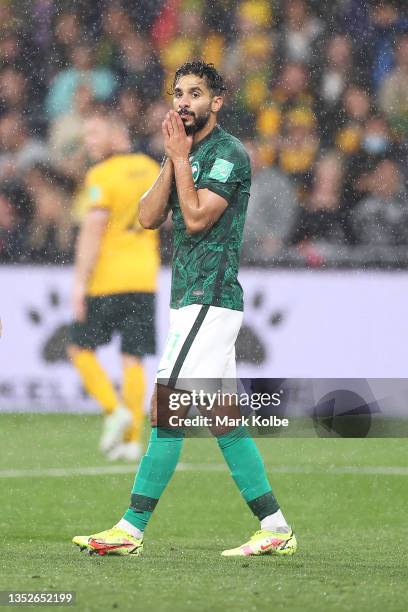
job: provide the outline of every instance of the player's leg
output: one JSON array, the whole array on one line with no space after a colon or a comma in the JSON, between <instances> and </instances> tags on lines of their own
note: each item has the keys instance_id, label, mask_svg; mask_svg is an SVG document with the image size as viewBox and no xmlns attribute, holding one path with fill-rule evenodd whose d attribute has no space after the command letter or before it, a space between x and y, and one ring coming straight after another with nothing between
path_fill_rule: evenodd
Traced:
<instances>
[{"instance_id":1,"label":"player's leg","mask_svg":"<svg viewBox=\"0 0 408 612\"><path fill-rule=\"evenodd\" d=\"M87 297L87 319L83 322L74 322L70 328L70 342L67 349L67 353L78 373L85 389L92 398L96 400L103 410L105 414L104 426L100 444L101 451L107 452L116 444L117 438L121 439L123 432L129 425L131 421L131 415L120 399L109 376L97 358L95 351L97 347L107 343L111 340L112 332L109 314L114 296Z\"/></svg>"},{"instance_id":2,"label":"player's leg","mask_svg":"<svg viewBox=\"0 0 408 612\"><path fill-rule=\"evenodd\" d=\"M237 548L223 552L224 556L254 555L267 553L286 554L293 554L296 549L296 540L291 529L288 525L272 490L261 455L253 439L248 433L245 427L239 427L216 438L220 449L230 470L232 477L245 501L252 512L260 522L260 530L255 534L255 538Z\"/></svg>"},{"instance_id":3,"label":"player's leg","mask_svg":"<svg viewBox=\"0 0 408 612\"><path fill-rule=\"evenodd\" d=\"M144 531L161 495L169 482L176 468L182 447L184 437L181 430L168 428L163 425L160 418L162 405L165 412L169 405L169 395L175 390L157 383L152 399L151 409L152 431L147 451L140 463L132 489L130 506L118 524L112 529L90 536L75 536L72 542L97 554L138 554L142 549ZM169 378L186 340L196 333L198 307L190 309L183 318L179 312L171 314L171 324L163 358L160 362L158 372Z\"/></svg>"},{"instance_id":4,"label":"player's leg","mask_svg":"<svg viewBox=\"0 0 408 612\"><path fill-rule=\"evenodd\" d=\"M218 444L241 494L251 510L260 521L261 537L257 536L256 542L251 544L251 550L262 550L260 546L266 546L265 551L272 552L285 549L285 554L293 552L296 543L277 502L268 479L263 461L255 442L243 426L226 431L211 431L216 435ZM207 379L218 379L228 389L236 380L235 343L242 321L242 313L240 312L211 306L185 363L179 372L185 386L188 377L196 381L201 378L204 386ZM229 416L230 407L217 408ZM280 534L278 538L270 536L276 531ZM226 551L232 556L233 551ZM246 551L250 550L247 546Z\"/></svg>"},{"instance_id":5,"label":"player's leg","mask_svg":"<svg viewBox=\"0 0 408 612\"><path fill-rule=\"evenodd\" d=\"M138 461L142 453L142 438L144 422L144 406L146 387L146 380L145 371L141 359L132 355L126 354L122 354L122 366L123 376L121 394L124 405L131 411L132 417L132 422L124 433L123 438L109 453L109 458L113 460L122 459L129 461Z\"/></svg>"},{"instance_id":6,"label":"player's leg","mask_svg":"<svg viewBox=\"0 0 408 612\"><path fill-rule=\"evenodd\" d=\"M119 404L119 398L111 381L107 373L98 360L95 351L89 348L85 348L74 344L69 344L67 348L67 353L72 363L80 376L83 386L87 392L100 406L105 414L111 414Z\"/></svg>"},{"instance_id":7,"label":"player's leg","mask_svg":"<svg viewBox=\"0 0 408 612\"><path fill-rule=\"evenodd\" d=\"M244 427L238 427L227 433L217 436L218 445L229 467L232 477L245 501L252 512L260 522L260 529L253 538L238 548L222 552L224 556L235 556L270 553L283 554L293 554L296 549L296 539L291 529L288 525L272 490L261 455L253 439ZM224 376L226 382L236 379L235 341L231 342L231 337L227 355Z\"/></svg>"},{"instance_id":8,"label":"player's leg","mask_svg":"<svg viewBox=\"0 0 408 612\"><path fill-rule=\"evenodd\" d=\"M123 374L122 397L125 404L132 412L133 421L126 434L126 438L128 442L136 443L140 444L143 429L144 419L144 405L146 389L146 377L144 367L140 359L131 355L122 354Z\"/></svg>"},{"instance_id":9,"label":"player's leg","mask_svg":"<svg viewBox=\"0 0 408 612\"><path fill-rule=\"evenodd\" d=\"M155 353L155 295L151 293L128 293L120 296L120 310L117 315L117 329L121 336L122 368L123 372L122 387L122 399L124 403L132 413L132 423L125 433L124 438L109 454L112 459L123 459L134 461L139 459L142 451L141 439L144 421L144 407L146 388L146 379L142 356Z\"/></svg>"},{"instance_id":10,"label":"player's leg","mask_svg":"<svg viewBox=\"0 0 408 612\"><path fill-rule=\"evenodd\" d=\"M134 482L131 494L130 505L120 521L111 529L88 536L75 536L72 542L82 549L87 549L91 553L115 555L130 555L137 556L142 552L144 531L163 492L174 473L178 462L183 441L183 433L177 430L157 426L157 402L163 400L168 404L168 394L172 391L166 387L160 389L161 385L157 385L152 398L152 430L147 450L140 463Z\"/></svg>"},{"instance_id":11,"label":"player's leg","mask_svg":"<svg viewBox=\"0 0 408 612\"><path fill-rule=\"evenodd\" d=\"M131 494L131 501L130 506L119 525L133 535L140 538L162 494L173 475L178 462L184 438L183 432L179 429L165 427L160 425L157 420L158 406L160 412L160 405L168 405L169 401L168 397L172 390L161 385L156 385L152 398L151 413L152 430L147 450L140 463L134 482Z\"/></svg>"},{"instance_id":12,"label":"player's leg","mask_svg":"<svg viewBox=\"0 0 408 612\"><path fill-rule=\"evenodd\" d=\"M157 419L157 408L158 402L163 401L168 405L168 395L172 390L157 384L152 399L152 430L148 447L146 453L140 463L132 489L130 506L121 519L113 528L90 536L75 536L72 541L82 549L88 549L90 553L121 555L139 555L143 548L144 531L153 512L162 494L174 473L178 462L183 441L182 431L158 426Z\"/></svg>"},{"instance_id":13,"label":"player's leg","mask_svg":"<svg viewBox=\"0 0 408 612\"><path fill-rule=\"evenodd\" d=\"M148 447L146 453L142 459L137 472L131 494L131 503L129 508L118 525L135 537L141 537L154 510L162 494L174 473L178 462L184 438L184 434L181 429L169 427L169 397L174 392L174 388L161 383L167 382L171 379L180 362L189 351L192 344L191 340L196 337L202 316L200 306L193 306L177 310L172 310L170 314L170 327L162 358L158 367L158 377L151 403L151 418L152 430ZM181 418L188 410L188 406L171 412Z\"/></svg>"}]
</instances>

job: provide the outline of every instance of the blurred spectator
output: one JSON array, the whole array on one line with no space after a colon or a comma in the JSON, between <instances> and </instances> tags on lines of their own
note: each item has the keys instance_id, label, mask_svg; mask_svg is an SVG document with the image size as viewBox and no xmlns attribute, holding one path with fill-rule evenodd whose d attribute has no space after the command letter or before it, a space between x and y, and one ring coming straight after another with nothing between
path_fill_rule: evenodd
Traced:
<instances>
[{"instance_id":1,"label":"blurred spectator","mask_svg":"<svg viewBox=\"0 0 408 612\"><path fill-rule=\"evenodd\" d=\"M141 146L143 151L145 153L158 161L162 161L164 155L162 130L161 125L163 118L169 109L169 104L161 100L159 100L152 103L147 109L145 115L145 126L144 133L145 135Z\"/></svg>"},{"instance_id":2,"label":"blurred spectator","mask_svg":"<svg viewBox=\"0 0 408 612\"><path fill-rule=\"evenodd\" d=\"M134 31L130 31L123 36L119 44L119 55L120 59L117 69L120 82L124 87L134 89L143 100L152 100L162 88L163 72L159 63L151 47L143 36Z\"/></svg>"},{"instance_id":3,"label":"blurred spectator","mask_svg":"<svg viewBox=\"0 0 408 612\"><path fill-rule=\"evenodd\" d=\"M28 227L27 248L30 254L30 260L39 262L50 261L62 263L72 258L73 246L73 235L74 231L70 205L71 201L71 194L67 187L65 180L50 167L44 164L37 164L28 171L25 176L25 183L27 191L32 199L33 213Z\"/></svg>"},{"instance_id":4,"label":"blurred spectator","mask_svg":"<svg viewBox=\"0 0 408 612\"><path fill-rule=\"evenodd\" d=\"M337 34L330 38L327 43L325 63L320 78L320 86L317 94L325 105L332 106L338 103L350 78L353 63L351 39L347 35L341 34Z\"/></svg>"},{"instance_id":5,"label":"blurred spectator","mask_svg":"<svg viewBox=\"0 0 408 612\"><path fill-rule=\"evenodd\" d=\"M177 35L178 17L178 13L180 2L180 0L165 0L161 4L161 6L152 25L151 32L152 41L156 49L161 50Z\"/></svg>"},{"instance_id":6,"label":"blurred spectator","mask_svg":"<svg viewBox=\"0 0 408 612\"><path fill-rule=\"evenodd\" d=\"M29 131L33 134L42 134L44 125L42 119L42 113L39 112L40 105L38 97L41 93L38 83L35 93L31 87L30 81L21 69L17 69L10 65L3 68L0 72L0 116L9 111L17 112L23 117Z\"/></svg>"},{"instance_id":7,"label":"blurred spectator","mask_svg":"<svg viewBox=\"0 0 408 612\"><path fill-rule=\"evenodd\" d=\"M102 25L103 31L107 36L110 39L116 43L119 44L122 37L127 33L131 32L133 28L132 21L128 12L124 8L122 3L116 0L111 1L113 2L109 2L102 16Z\"/></svg>"},{"instance_id":8,"label":"blurred spectator","mask_svg":"<svg viewBox=\"0 0 408 612\"><path fill-rule=\"evenodd\" d=\"M47 160L49 156L47 147L41 141L30 136L25 123L21 115L16 111L9 111L0 118L0 179L6 182L20 181L23 172L39 161L43 161Z\"/></svg>"},{"instance_id":9,"label":"blurred spectator","mask_svg":"<svg viewBox=\"0 0 408 612\"><path fill-rule=\"evenodd\" d=\"M316 127L317 127L315 119L310 109L304 108L295 108L287 113L282 132L282 137L279 150L279 167L288 175L292 178L298 190L298 195L302 198L310 185L312 168L319 149L319 142Z\"/></svg>"},{"instance_id":10,"label":"blurred spectator","mask_svg":"<svg viewBox=\"0 0 408 612\"><path fill-rule=\"evenodd\" d=\"M57 115L71 111L76 90L80 84L86 83L90 86L96 99L102 101L109 99L112 95L117 84L113 73L107 68L95 65L92 48L88 45L82 43L72 48L70 58L72 65L68 68L63 69L56 75L51 84L46 102L46 109L51 118L57 117Z\"/></svg>"},{"instance_id":11,"label":"blurred spectator","mask_svg":"<svg viewBox=\"0 0 408 612\"><path fill-rule=\"evenodd\" d=\"M316 60L318 56L315 48L315 44L319 36L323 33L324 27L321 21L316 17L309 13L307 4L305 0L288 0L283 4L284 10L283 26L280 34L279 51L278 56L283 58L285 61L300 62L312 62Z\"/></svg>"},{"instance_id":12,"label":"blurred spectator","mask_svg":"<svg viewBox=\"0 0 408 612\"><path fill-rule=\"evenodd\" d=\"M165 69L170 73L174 73L175 69L190 58L202 53L202 49L206 32L202 6L199 2L195 3L181 2L176 13L176 29L174 37L168 41L166 45L161 47L160 52L160 58Z\"/></svg>"},{"instance_id":13,"label":"blurred spectator","mask_svg":"<svg viewBox=\"0 0 408 612\"><path fill-rule=\"evenodd\" d=\"M369 77L372 82L374 89L378 89L386 75L391 71L394 63L394 45L397 34L408 30L408 20L402 16L399 9L399 2L395 0L374 0L371 7L370 14L370 26L367 32L363 32L363 54L361 60L363 66L365 62L369 67L370 72Z\"/></svg>"},{"instance_id":14,"label":"blurred spectator","mask_svg":"<svg viewBox=\"0 0 408 612\"><path fill-rule=\"evenodd\" d=\"M223 56L224 42L223 36L220 32L207 30L206 23L205 3L199 1L183 0L179 2L164 2L162 14L158 18L158 23L164 24L162 17L167 14L167 22L162 32L165 36L160 35L156 40L158 47L160 60L165 72L164 92L169 91L174 73L178 66L194 57L201 57L206 61L220 65ZM155 26L153 26L153 39L155 39ZM170 29L174 33L168 40Z\"/></svg>"},{"instance_id":15,"label":"blurred spectator","mask_svg":"<svg viewBox=\"0 0 408 612\"><path fill-rule=\"evenodd\" d=\"M83 146L83 126L86 118L94 108L94 100L93 93L90 87L85 84L80 84L77 89L74 96L74 101L72 111L66 114L60 115L51 123L48 136L48 146L53 165L58 169L60 173L75 179L79 182L82 178L84 173L87 159Z\"/></svg>"},{"instance_id":16,"label":"blurred spectator","mask_svg":"<svg viewBox=\"0 0 408 612\"><path fill-rule=\"evenodd\" d=\"M302 63L290 62L285 64L282 70L277 84L272 91L272 98L274 102L278 104L283 111L294 107L305 106L311 106L313 102L313 98L309 88L309 76L307 65Z\"/></svg>"},{"instance_id":17,"label":"blurred spectator","mask_svg":"<svg viewBox=\"0 0 408 612\"><path fill-rule=\"evenodd\" d=\"M395 58L396 66L383 81L379 93L379 101L382 109L389 119L394 129L400 136L408 137L408 34L400 36L396 49Z\"/></svg>"},{"instance_id":18,"label":"blurred spectator","mask_svg":"<svg viewBox=\"0 0 408 612\"><path fill-rule=\"evenodd\" d=\"M22 114L27 112L28 101L27 98L25 74L11 66L5 66L0 73L0 115L7 111L14 110Z\"/></svg>"},{"instance_id":19,"label":"blurred spectator","mask_svg":"<svg viewBox=\"0 0 408 612\"><path fill-rule=\"evenodd\" d=\"M145 132L145 122L144 115L148 108L147 105L144 109L144 104L133 88L122 88L118 95L118 110L124 122L128 127L130 137L132 145L132 150L136 150L140 148Z\"/></svg>"},{"instance_id":20,"label":"blurred spectator","mask_svg":"<svg viewBox=\"0 0 408 612\"><path fill-rule=\"evenodd\" d=\"M391 158L392 159L399 157L401 153L399 149L393 142L389 127L385 118L381 115L373 115L367 121L363 130L359 149L356 154L349 158L344 186L344 200L348 208L352 208L367 192L370 184L370 174L380 161Z\"/></svg>"},{"instance_id":21,"label":"blurred spectator","mask_svg":"<svg viewBox=\"0 0 408 612\"><path fill-rule=\"evenodd\" d=\"M331 130L336 121L341 109L341 103L344 92L349 83L353 65L352 42L348 36L343 34L336 34L326 42L325 55L320 70L316 71L317 81L315 89L317 96L315 109L321 128L322 143L329 144L331 136Z\"/></svg>"},{"instance_id":22,"label":"blurred spectator","mask_svg":"<svg viewBox=\"0 0 408 612\"><path fill-rule=\"evenodd\" d=\"M26 60L30 58L30 51L32 51L27 44L26 37L14 26L13 28L13 18L9 17L10 21L2 21L0 25L4 26L0 32L0 68L7 66L12 66L18 69L29 71L29 64Z\"/></svg>"},{"instance_id":23,"label":"blurred spectator","mask_svg":"<svg viewBox=\"0 0 408 612\"><path fill-rule=\"evenodd\" d=\"M301 207L296 230L293 239L293 243L311 242L318 244L324 243L334 245L344 244L345 239L343 227L341 204L343 172L343 165L339 154L333 150L322 155L315 164L313 171L313 180L311 189L305 200L304 206Z\"/></svg>"},{"instance_id":24,"label":"blurred spectator","mask_svg":"<svg viewBox=\"0 0 408 612\"><path fill-rule=\"evenodd\" d=\"M368 194L356 207L351 214L352 225L357 245L382 245L395 246L408 244L408 205L407 194L404 189L401 172L397 163L391 160L382 160L370 176Z\"/></svg>"},{"instance_id":25,"label":"blurred spectator","mask_svg":"<svg viewBox=\"0 0 408 612\"><path fill-rule=\"evenodd\" d=\"M236 11L237 27L238 31L233 43L228 46L223 63L223 69L230 89L235 92L235 106L234 110L240 113L257 110L267 99L274 74L274 42L270 26L272 18L270 5L265 2L246 1L238 5Z\"/></svg>"},{"instance_id":26,"label":"blurred spectator","mask_svg":"<svg viewBox=\"0 0 408 612\"><path fill-rule=\"evenodd\" d=\"M359 149L365 122L369 116L371 105L371 101L368 92L361 87L354 85L350 85L343 94L343 105L339 112L337 119L323 129L329 144L335 144L342 153L348 156L356 153ZM334 134L329 138L330 133Z\"/></svg>"},{"instance_id":27,"label":"blurred spectator","mask_svg":"<svg viewBox=\"0 0 408 612\"><path fill-rule=\"evenodd\" d=\"M245 147L251 158L252 176L251 194L249 199L247 220L245 227L244 246L243 250L245 258L253 262L262 263L269 262L282 248L288 244L288 240L293 231L298 211L298 204L295 190L291 182L285 174L275 167L266 167L262 166L258 147L254 141L245 141Z\"/></svg>"},{"instance_id":28,"label":"blurred spectator","mask_svg":"<svg viewBox=\"0 0 408 612\"><path fill-rule=\"evenodd\" d=\"M102 30L97 47L96 56L101 64L110 66L113 71L117 72L120 66L120 45L122 37L131 32L133 28L129 14L123 8L120 2L112 1L106 6L102 16Z\"/></svg>"},{"instance_id":29,"label":"blurred spectator","mask_svg":"<svg viewBox=\"0 0 408 612\"><path fill-rule=\"evenodd\" d=\"M280 136L284 135L284 146L287 150L287 134L285 134L285 128L294 121L301 122L306 120L310 127L314 126L315 120L312 110L313 98L309 90L307 69L304 64L288 63L283 68L278 80L269 97L260 108L256 120L256 128L263 145L262 150L263 163L272 164L277 160ZM287 114L296 109L301 109L296 118L296 112L287 120ZM282 169L286 171L285 162ZM301 167L304 163L301 159L300 163ZM289 167L288 172L292 173Z\"/></svg>"},{"instance_id":30,"label":"blurred spectator","mask_svg":"<svg viewBox=\"0 0 408 612\"><path fill-rule=\"evenodd\" d=\"M56 14L53 34L54 34L50 52L50 63L52 67L52 77L59 71L69 67L72 50L76 45L81 44L82 40L82 33L78 13L73 10Z\"/></svg>"}]
</instances>

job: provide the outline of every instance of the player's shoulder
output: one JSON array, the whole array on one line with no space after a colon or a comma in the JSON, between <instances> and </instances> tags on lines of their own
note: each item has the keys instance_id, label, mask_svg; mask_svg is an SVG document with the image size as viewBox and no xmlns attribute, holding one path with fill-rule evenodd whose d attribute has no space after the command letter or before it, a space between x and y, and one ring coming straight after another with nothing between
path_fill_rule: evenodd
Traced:
<instances>
[{"instance_id":1,"label":"player's shoulder","mask_svg":"<svg viewBox=\"0 0 408 612\"><path fill-rule=\"evenodd\" d=\"M104 169L116 169L119 167L143 167L141 168L150 167L159 167L158 162L146 154L142 152L131 152L127 153L117 154L106 160L101 165L105 164Z\"/></svg>"},{"instance_id":2,"label":"player's shoulder","mask_svg":"<svg viewBox=\"0 0 408 612\"><path fill-rule=\"evenodd\" d=\"M152 181L152 178L159 174L160 166L158 162L143 152L135 152L120 156L117 156L117 176L121 176L121 172L126 174L126 176L132 180L140 180L144 178L149 181Z\"/></svg>"},{"instance_id":3,"label":"player's shoulder","mask_svg":"<svg viewBox=\"0 0 408 612\"><path fill-rule=\"evenodd\" d=\"M96 163L89 168L86 174L87 181L103 181L108 177L113 166L113 158L111 157Z\"/></svg>"},{"instance_id":4,"label":"player's shoulder","mask_svg":"<svg viewBox=\"0 0 408 612\"><path fill-rule=\"evenodd\" d=\"M154 171L160 171L160 164L156 160L145 153L141 152L136 152L131 154L132 159L132 163L136 166L144 168L149 170L150 169Z\"/></svg>"},{"instance_id":5,"label":"player's shoulder","mask_svg":"<svg viewBox=\"0 0 408 612\"><path fill-rule=\"evenodd\" d=\"M236 137L219 126L219 131L217 137L217 149L223 151L223 153L234 158L234 159L242 164L250 164L249 156L247 152L243 143Z\"/></svg>"},{"instance_id":6,"label":"player's shoulder","mask_svg":"<svg viewBox=\"0 0 408 612\"><path fill-rule=\"evenodd\" d=\"M123 172L134 171L141 173L158 173L160 166L157 161L145 154L140 152L128 153L118 155L114 155L96 164L89 169L87 175L88 181L100 181L122 180Z\"/></svg>"}]
</instances>

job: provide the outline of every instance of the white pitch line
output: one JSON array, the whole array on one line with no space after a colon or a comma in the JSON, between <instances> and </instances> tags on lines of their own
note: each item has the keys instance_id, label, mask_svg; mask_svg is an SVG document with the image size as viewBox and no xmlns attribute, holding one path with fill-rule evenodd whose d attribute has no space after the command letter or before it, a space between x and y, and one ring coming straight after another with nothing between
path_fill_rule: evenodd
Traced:
<instances>
[{"instance_id":1,"label":"white pitch line","mask_svg":"<svg viewBox=\"0 0 408 612\"><path fill-rule=\"evenodd\" d=\"M90 476L124 474L134 474L137 466L125 465L114 465L110 466L96 466L90 467L68 468L26 469L12 469L0 470L0 479L15 478L71 477L76 476ZM274 465L268 464L267 467L270 473L276 473L322 475L346 474L361 475L387 475L408 476L408 466L340 466L336 467L332 466L318 468L303 466L296 466ZM225 464L219 463L180 463L176 469L180 471L217 472L222 472L227 471Z\"/></svg>"}]
</instances>

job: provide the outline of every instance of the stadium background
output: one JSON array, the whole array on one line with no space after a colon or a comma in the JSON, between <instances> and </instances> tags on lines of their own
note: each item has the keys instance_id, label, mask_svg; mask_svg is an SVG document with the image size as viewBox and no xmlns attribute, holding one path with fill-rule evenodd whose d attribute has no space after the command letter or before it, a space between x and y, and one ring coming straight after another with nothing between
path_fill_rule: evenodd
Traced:
<instances>
[{"instance_id":1,"label":"stadium background","mask_svg":"<svg viewBox=\"0 0 408 612\"><path fill-rule=\"evenodd\" d=\"M244 140L251 156L254 175L242 260L244 266L241 277L246 293L246 317L238 348L240 373L245 376L350 377L405 377L406 345L399 340L408 335L405 313L408 253L407 139L408 131L408 14L403 2L346 0L331 2L245 0L240 2L203 0L63 2L40 0L29 2L0 2L0 247L3 333L0 410L93 410L95 406L83 397L79 382L64 357L65 327L70 319L70 264L83 201L82 180L89 163L82 145L82 124L96 100L108 103L129 125L134 150L142 150L160 161L162 154L160 121L170 102L168 90L175 67L195 55L214 62L225 75L228 89L222 125ZM167 327L168 273L171 227L162 229L162 269L158 313L160 350ZM106 364L119 376L113 348L101 351ZM149 359L148 368L152 380L156 359Z\"/></svg>"},{"instance_id":2,"label":"stadium background","mask_svg":"<svg viewBox=\"0 0 408 612\"><path fill-rule=\"evenodd\" d=\"M221 123L244 140L256 167L241 275L246 294L245 331L238 348L242 376L405 377L408 328L406 313L408 210L406 192L406 153L408 122L407 2L355 0L320 1L144 0L102 1L0 0L0 314L3 324L0 353L0 589L75 590L79 610L248 610L398 612L407 611L406 439L257 439L273 486L299 536L300 552L286 564L270 557L227 563L218 554L256 529L211 440L186 440L180 467L152 518L145 555L137 566L81 556L70 544L73 534L95 532L115 523L127 503L134 465L110 464L97 451L101 417L64 412L96 410L84 397L75 373L64 360L65 326L70 320L72 246L81 212L81 183L87 164L81 145L82 122L97 97L111 103L130 125L134 147L161 159L160 119L170 103L165 91L174 67L195 54L215 63L226 76L230 90ZM162 259L158 320L160 346L167 323L169 230L162 234ZM119 374L114 348L103 350L103 360Z\"/></svg>"}]
</instances>

